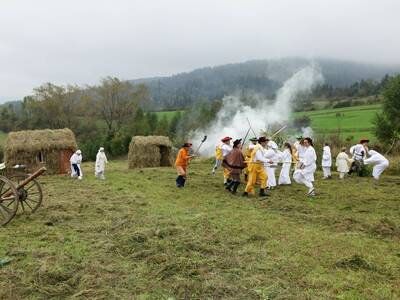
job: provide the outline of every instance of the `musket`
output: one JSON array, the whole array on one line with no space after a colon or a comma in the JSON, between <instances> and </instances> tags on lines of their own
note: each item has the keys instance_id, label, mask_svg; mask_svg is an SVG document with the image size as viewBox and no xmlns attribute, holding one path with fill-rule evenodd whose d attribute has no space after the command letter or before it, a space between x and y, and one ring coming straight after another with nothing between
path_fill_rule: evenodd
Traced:
<instances>
[{"instance_id":1,"label":"musket","mask_svg":"<svg viewBox=\"0 0 400 300\"><path fill-rule=\"evenodd\" d=\"M257 136L257 135L253 129L248 118L246 118L247 121L249 126L253 133L256 138Z\"/></svg>"},{"instance_id":2,"label":"musket","mask_svg":"<svg viewBox=\"0 0 400 300\"><path fill-rule=\"evenodd\" d=\"M250 126L249 129L248 129L246 134L242 142L242 144L243 146L245 142L247 137L248 137L248 135L250 131Z\"/></svg>"},{"instance_id":3,"label":"musket","mask_svg":"<svg viewBox=\"0 0 400 300\"><path fill-rule=\"evenodd\" d=\"M277 131L270 137L271 139L284 130L287 126L288 125L285 125L282 127Z\"/></svg>"}]
</instances>

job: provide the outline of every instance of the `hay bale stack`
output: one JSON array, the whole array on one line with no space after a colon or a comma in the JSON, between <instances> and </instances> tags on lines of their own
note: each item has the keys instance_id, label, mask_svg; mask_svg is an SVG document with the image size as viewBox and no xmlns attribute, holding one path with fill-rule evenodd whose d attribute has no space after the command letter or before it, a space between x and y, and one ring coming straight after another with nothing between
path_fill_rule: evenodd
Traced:
<instances>
[{"instance_id":1,"label":"hay bale stack","mask_svg":"<svg viewBox=\"0 0 400 300\"><path fill-rule=\"evenodd\" d=\"M173 156L172 149L173 145L169 138L165 136L134 136L131 141L129 148L128 160L130 169L136 168L157 167L171 166L173 161Z\"/></svg>"},{"instance_id":2,"label":"hay bale stack","mask_svg":"<svg viewBox=\"0 0 400 300\"><path fill-rule=\"evenodd\" d=\"M48 170L47 173L53 174L62 173L64 168L63 164L67 164L63 161L70 159L67 157L77 149L77 145L74 133L69 129L65 129L51 130L47 129L45 130L33 130L13 132L9 132L5 145L5 161L8 167L18 164L22 164L27 165L27 170L31 172L42 166L46 166Z\"/></svg>"}]
</instances>

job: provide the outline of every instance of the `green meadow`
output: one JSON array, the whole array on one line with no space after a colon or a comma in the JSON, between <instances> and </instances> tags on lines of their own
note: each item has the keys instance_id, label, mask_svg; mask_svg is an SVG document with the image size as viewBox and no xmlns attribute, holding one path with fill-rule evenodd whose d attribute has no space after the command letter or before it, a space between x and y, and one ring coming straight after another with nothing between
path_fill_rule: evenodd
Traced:
<instances>
[{"instance_id":1,"label":"green meadow","mask_svg":"<svg viewBox=\"0 0 400 300\"><path fill-rule=\"evenodd\" d=\"M372 139L374 138L373 131L373 120L376 114L381 111L381 105L364 105L362 106L357 106L346 108L329 109L306 112L298 112L293 114L293 117L309 116L311 120L311 126L316 133L321 134L332 134L340 132L341 138L345 138L352 136L356 139L365 136Z\"/></svg>"},{"instance_id":2,"label":"green meadow","mask_svg":"<svg viewBox=\"0 0 400 300\"><path fill-rule=\"evenodd\" d=\"M222 186L222 174L210 175L211 161L192 162L186 188L177 190L174 182L176 175L173 168L154 168L128 171L126 161L113 161L108 165L106 181L96 180L93 175L93 164L84 164L85 177L81 182L65 176L45 176L41 178L45 196L43 206L33 215L20 214L6 226L0 228L0 258L12 259L10 263L0 267L0 299L400 299L400 200L398 196L400 181L398 176L384 175L381 181L375 182L370 178L349 178L340 182L335 173L333 180L321 180L321 173L316 174L317 197L310 199L305 194L306 188L297 184L278 188L265 199L251 198L247 200L227 193Z\"/></svg>"}]
</instances>

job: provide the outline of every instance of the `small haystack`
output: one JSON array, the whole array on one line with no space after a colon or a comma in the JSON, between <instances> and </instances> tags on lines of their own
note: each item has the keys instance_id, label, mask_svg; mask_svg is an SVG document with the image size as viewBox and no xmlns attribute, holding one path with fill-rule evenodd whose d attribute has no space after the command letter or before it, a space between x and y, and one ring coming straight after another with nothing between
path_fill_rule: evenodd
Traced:
<instances>
[{"instance_id":1,"label":"small haystack","mask_svg":"<svg viewBox=\"0 0 400 300\"><path fill-rule=\"evenodd\" d=\"M48 174L62 174L70 172L70 165L69 160L74 151L76 151L77 147L74 133L70 129L46 130L37 130L10 132L6 141L4 153L5 153L5 161L8 167L18 164L22 164L27 166L27 170L31 172L42 166L46 166Z\"/></svg>"},{"instance_id":2,"label":"small haystack","mask_svg":"<svg viewBox=\"0 0 400 300\"><path fill-rule=\"evenodd\" d=\"M128 159L130 169L137 168L156 167L171 166L173 161L172 147L173 147L172 143L168 137L162 136L136 136L132 138L129 148L129 152Z\"/></svg>"}]
</instances>

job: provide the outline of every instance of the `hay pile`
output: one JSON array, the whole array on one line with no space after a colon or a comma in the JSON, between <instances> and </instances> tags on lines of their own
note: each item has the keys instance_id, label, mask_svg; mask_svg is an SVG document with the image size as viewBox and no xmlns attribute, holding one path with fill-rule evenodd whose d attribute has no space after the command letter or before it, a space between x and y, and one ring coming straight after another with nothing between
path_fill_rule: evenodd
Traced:
<instances>
[{"instance_id":1,"label":"hay pile","mask_svg":"<svg viewBox=\"0 0 400 300\"><path fill-rule=\"evenodd\" d=\"M60 150L69 150L74 151L77 149L77 145L74 133L69 129L65 129L51 130L47 129L45 130L33 130L13 132L9 132L5 145L4 152L5 156L4 158L8 167L18 164L24 164L28 166L28 170L32 171L43 165L38 158L40 152L45 158L45 164L48 170L48 173L58 173L60 165Z\"/></svg>"},{"instance_id":2,"label":"hay pile","mask_svg":"<svg viewBox=\"0 0 400 300\"><path fill-rule=\"evenodd\" d=\"M171 166L173 161L173 156L172 149L173 145L169 138L164 136L136 136L132 138L129 148L128 160L130 169L137 168L156 167Z\"/></svg>"}]
</instances>

